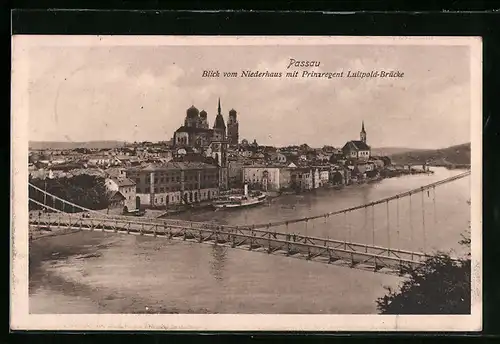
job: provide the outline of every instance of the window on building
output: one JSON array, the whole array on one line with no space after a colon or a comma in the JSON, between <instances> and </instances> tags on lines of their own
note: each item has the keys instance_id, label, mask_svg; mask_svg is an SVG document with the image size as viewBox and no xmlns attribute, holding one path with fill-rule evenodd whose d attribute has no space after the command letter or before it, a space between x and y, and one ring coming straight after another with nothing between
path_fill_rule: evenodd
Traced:
<instances>
[{"instance_id":1,"label":"window on building","mask_svg":"<svg viewBox=\"0 0 500 344\"><path fill-rule=\"evenodd\" d=\"M150 192L150 188L148 187L145 188L145 193L149 193Z\"/></svg>"},{"instance_id":2,"label":"window on building","mask_svg":"<svg viewBox=\"0 0 500 344\"><path fill-rule=\"evenodd\" d=\"M137 189L137 193L141 193L141 188L138 187Z\"/></svg>"},{"instance_id":3,"label":"window on building","mask_svg":"<svg viewBox=\"0 0 500 344\"><path fill-rule=\"evenodd\" d=\"M160 198L160 203L163 203L163 197Z\"/></svg>"},{"instance_id":4,"label":"window on building","mask_svg":"<svg viewBox=\"0 0 500 344\"><path fill-rule=\"evenodd\" d=\"M160 192L164 192L164 188L162 187L160 187Z\"/></svg>"}]
</instances>

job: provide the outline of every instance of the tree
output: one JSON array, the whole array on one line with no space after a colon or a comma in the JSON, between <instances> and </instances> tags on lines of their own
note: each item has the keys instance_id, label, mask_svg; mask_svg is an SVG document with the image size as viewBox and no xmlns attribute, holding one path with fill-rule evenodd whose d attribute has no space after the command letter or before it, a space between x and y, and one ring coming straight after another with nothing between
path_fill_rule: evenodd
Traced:
<instances>
[{"instance_id":1,"label":"tree","mask_svg":"<svg viewBox=\"0 0 500 344\"><path fill-rule=\"evenodd\" d=\"M50 194L54 195L85 208L96 210L107 208L108 204L107 191L104 178L86 174L82 174L68 178L46 179L47 180L36 179L30 180L31 183ZM30 198L40 202L47 200L48 205L53 206L61 210L62 205L60 201L55 202L51 197L45 199L42 193L34 190L30 188ZM30 209L40 209L34 203L30 202ZM63 211L73 211L66 207Z\"/></svg>"},{"instance_id":2,"label":"tree","mask_svg":"<svg viewBox=\"0 0 500 344\"><path fill-rule=\"evenodd\" d=\"M429 258L420 269L409 271L409 278L405 280L399 290L395 291L387 287L388 294L377 300L377 308L381 314L470 314L471 310L471 265L470 254L460 260L453 260L447 253L442 253L434 257ZM470 236L465 235L460 243L470 247Z\"/></svg>"},{"instance_id":3,"label":"tree","mask_svg":"<svg viewBox=\"0 0 500 344\"><path fill-rule=\"evenodd\" d=\"M307 152L311 149L308 144L304 143L299 146L299 150L302 152Z\"/></svg>"}]
</instances>

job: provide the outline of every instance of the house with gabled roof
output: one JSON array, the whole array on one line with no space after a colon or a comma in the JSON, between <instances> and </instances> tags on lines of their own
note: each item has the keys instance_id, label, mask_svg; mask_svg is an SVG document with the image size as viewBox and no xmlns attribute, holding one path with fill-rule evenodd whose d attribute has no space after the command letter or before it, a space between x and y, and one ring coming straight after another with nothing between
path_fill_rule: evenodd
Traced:
<instances>
[{"instance_id":1,"label":"house with gabled roof","mask_svg":"<svg viewBox=\"0 0 500 344\"><path fill-rule=\"evenodd\" d=\"M105 181L106 189L115 197L112 201L119 201L120 196L114 193L119 192L125 198L123 201L123 208L125 212L129 212L137 210L137 203L136 198L137 194L136 189L136 182L128 178L121 176L109 176Z\"/></svg>"},{"instance_id":2,"label":"house with gabled roof","mask_svg":"<svg viewBox=\"0 0 500 344\"><path fill-rule=\"evenodd\" d=\"M362 129L360 133L360 140L355 140L347 142L342 149L343 154L345 158L353 160L369 160L371 153L371 148L367 145L366 140L366 132L364 126L364 121L362 124Z\"/></svg>"},{"instance_id":3,"label":"house with gabled roof","mask_svg":"<svg viewBox=\"0 0 500 344\"><path fill-rule=\"evenodd\" d=\"M364 160L368 160L370 157L371 148L365 143L361 141L348 141L344 146L342 149L345 158L349 159Z\"/></svg>"},{"instance_id":4,"label":"house with gabled roof","mask_svg":"<svg viewBox=\"0 0 500 344\"><path fill-rule=\"evenodd\" d=\"M125 202L126 198L123 194L118 191L111 191L108 196L108 204L109 209L123 209L125 206Z\"/></svg>"}]
</instances>

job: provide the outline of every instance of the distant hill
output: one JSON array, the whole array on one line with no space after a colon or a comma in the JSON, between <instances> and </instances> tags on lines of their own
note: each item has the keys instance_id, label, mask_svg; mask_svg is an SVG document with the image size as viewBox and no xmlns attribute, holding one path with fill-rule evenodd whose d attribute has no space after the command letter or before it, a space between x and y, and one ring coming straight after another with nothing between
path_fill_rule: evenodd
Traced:
<instances>
[{"instance_id":1,"label":"distant hill","mask_svg":"<svg viewBox=\"0 0 500 344\"><path fill-rule=\"evenodd\" d=\"M470 149L471 151L470 143L467 143L459 145L453 146L446 148L434 150L416 150L398 153L390 155L392 162L396 164L422 164L425 162L438 165L449 165L456 164L454 165L470 164L471 158Z\"/></svg>"},{"instance_id":2,"label":"distant hill","mask_svg":"<svg viewBox=\"0 0 500 344\"><path fill-rule=\"evenodd\" d=\"M98 149L103 149L121 147L127 143L123 141L98 141L76 142L48 141L29 141L29 148L34 150L51 149L73 149L77 148Z\"/></svg>"},{"instance_id":3,"label":"distant hill","mask_svg":"<svg viewBox=\"0 0 500 344\"><path fill-rule=\"evenodd\" d=\"M412 151L413 151L417 150L413 148L393 147L383 147L379 148L372 148L370 153L374 156L390 156L396 154L404 153Z\"/></svg>"}]
</instances>

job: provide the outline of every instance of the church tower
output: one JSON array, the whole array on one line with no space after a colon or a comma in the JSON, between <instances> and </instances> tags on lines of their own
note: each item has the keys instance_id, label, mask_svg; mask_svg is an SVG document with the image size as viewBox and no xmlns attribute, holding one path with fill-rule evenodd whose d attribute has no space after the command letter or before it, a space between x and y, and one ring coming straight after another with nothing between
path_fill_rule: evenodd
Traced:
<instances>
[{"instance_id":1,"label":"church tower","mask_svg":"<svg viewBox=\"0 0 500 344\"><path fill-rule=\"evenodd\" d=\"M362 128L360 134L360 140L366 144L366 132L364 126L364 121L362 121Z\"/></svg>"},{"instance_id":2,"label":"church tower","mask_svg":"<svg viewBox=\"0 0 500 344\"><path fill-rule=\"evenodd\" d=\"M216 116L213 128L214 132L214 139L217 140L225 140L226 138L226 127L221 111L220 99L219 97L218 108L218 112Z\"/></svg>"},{"instance_id":3,"label":"church tower","mask_svg":"<svg viewBox=\"0 0 500 344\"><path fill-rule=\"evenodd\" d=\"M239 126L237 118L237 114L236 110L232 109L229 112L229 118L227 124L227 134L229 142L230 145L234 146L238 145L239 141Z\"/></svg>"},{"instance_id":4,"label":"church tower","mask_svg":"<svg viewBox=\"0 0 500 344\"><path fill-rule=\"evenodd\" d=\"M200 121L199 126L200 128L207 129L209 128L207 116L207 112L204 110L202 110L199 114Z\"/></svg>"},{"instance_id":5,"label":"church tower","mask_svg":"<svg viewBox=\"0 0 500 344\"><path fill-rule=\"evenodd\" d=\"M228 177L227 154L227 147L228 145L226 139L226 126L222 114L220 102L220 98L219 97L218 108L218 112L214 123L213 130L214 134L211 145L212 156L215 160L217 164L219 177L219 189L223 190L227 190L228 186Z\"/></svg>"}]
</instances>

